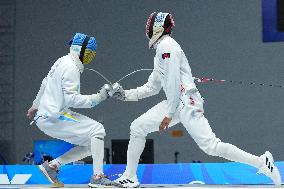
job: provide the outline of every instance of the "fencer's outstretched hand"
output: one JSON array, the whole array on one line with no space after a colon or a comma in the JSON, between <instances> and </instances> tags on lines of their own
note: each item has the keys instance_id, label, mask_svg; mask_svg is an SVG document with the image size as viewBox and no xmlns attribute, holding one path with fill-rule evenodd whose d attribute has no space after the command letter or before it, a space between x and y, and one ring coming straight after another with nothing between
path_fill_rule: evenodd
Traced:
<instances>
[{"instance_id":1,"label":"fencer's outstretched hand","mask_svg":"<svg viewBox=\"0 0 284 189\"><path fill-rule=\"evenodd\" d=\"M37 111L37 108L34 108L33 106L29 108L27 112L27 115L26 115L29 119L33 119L32 118Z\"/></svg>"},{"instance_id":2,"label":"fencer's outstretched hand","mask_svg":"<svg viewBox=\"0 0 284 189\"><path fill-rule=\"evenodd\" d=\"M159 127L159 132L161 133L166 130L167 130L172 119L173 118L164 117L164 118L161 123Z\"/></svg>"},{"instance_id":3,"label":"fencer's outstretched hand","mask_svg":"<svg viewBox=\"0 0 284 189\"><path fill-rule=\"evenodd\" d=\"M119 100L124 101L126 97L125 96L125 92L122 86L118 83L114 83L112 86L113 90L113 93L112 98Z\"/></svg>"},{"instance_id":4,"label":"fencer's outstretched hand","mask_svg":"<svg viewBox=\"0 0 284 189\"><path fill-rule=\"evenodd\" d=\"M100 90L99 92L100 96L100 102L101 102L112 96L112 90L113 92L112 86L108 84L104 84Z\"/></svg>"}]
</instances>

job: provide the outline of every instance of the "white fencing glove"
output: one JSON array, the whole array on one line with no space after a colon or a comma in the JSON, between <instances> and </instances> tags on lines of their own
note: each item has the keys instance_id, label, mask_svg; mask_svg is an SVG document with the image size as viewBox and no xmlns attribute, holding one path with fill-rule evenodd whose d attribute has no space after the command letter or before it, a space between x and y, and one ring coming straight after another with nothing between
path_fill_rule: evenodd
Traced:
<instances>
[{"instance_id":1,"label":"white fencing glove","mask_svg":"<svg viewBox=\"0 0 284 189\"><path fill-rule=\"evenodd\" d=\"M119 100L124 101L125 101L125 92L122 86L118 83L114 83L112 86L112 91L113 89L112 93L113 91L112 98Z\"/></svg>"},{"instance_id":2,"label":"white fencing glove","mask_svg":"<svg viewBox=\"0 0 284 189\"><path fill-rule=\"evenodd\" d=\"M91 97L92 104L91 107L93 107L97 106L97 105L111 96L112 96L113 93L112 92L113 90L111 85L107 84L103 85L99 92L95 94L92 94Z\"/></svg>"},{"instance_id":3,"label":"white fencing glove","mask_svg":"<svg viewBox=\"0 0 284 189\"><path fill-rule=\"evenodd\" d=\"M100 90L99 92L101 100L100 100L101 102L112 96L113 92L112 93L113 89L112 86L108 84L104 84Z\"/></svg>"}]
</instances>

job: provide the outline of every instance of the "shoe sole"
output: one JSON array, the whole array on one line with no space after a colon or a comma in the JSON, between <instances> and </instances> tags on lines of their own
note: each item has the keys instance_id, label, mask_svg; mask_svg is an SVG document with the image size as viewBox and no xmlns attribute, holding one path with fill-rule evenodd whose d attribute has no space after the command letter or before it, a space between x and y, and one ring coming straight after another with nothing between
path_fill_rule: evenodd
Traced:
<instances>
[{"instance_id":1,"label":"shoe sole","mask_svg":"<svg viewBox=\"0 0 284 189\"><path fill-rule=\"evenodd\" d=\"M127 186L123 186L123 188L139 188L140 184L139 185L135 185Z\"/></svg>"},{"instance_id":2,"label":"shoe sole","mask_svg":"<svg viewBox=\"0 0 284 189\"><path fill-rule=\"evenodd\" d=\"M51 188L59 188L64 187L64 184L59 182L54 182L49 176L45 169L42 165L38 165L38 167L41 172L48 180L51 184Z\"/></svg>"},{"instance_id":3,"label":"shoe sole","mask_svg":"<svg viewBox=\"0 0 284 189\"><path fill-rule=\"evenodd\" d=\"M113 185L108 185L94 184L89 183L88 186L91 188L113 188L118 187Z\"/></svg>"}]
</instances>

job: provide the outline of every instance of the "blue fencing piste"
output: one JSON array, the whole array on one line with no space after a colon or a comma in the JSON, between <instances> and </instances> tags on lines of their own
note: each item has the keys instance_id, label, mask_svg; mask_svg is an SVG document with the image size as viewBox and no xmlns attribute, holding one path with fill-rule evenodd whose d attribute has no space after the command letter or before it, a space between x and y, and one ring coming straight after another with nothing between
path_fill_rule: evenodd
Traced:
<instances>
[{"instance_id":1,"label":"blue fencing piste","mask_svg":"<svg viewBox=\"0 0 284 189\"><path fill-rule=\"evenodd\" d=\"M244 164L232 162L233 163L192 163L170 164L141 164L138 168L138 179L143 184L217 184L232 184L236 185L240 184L272 184L272 181L267 177L261 174L256 174L258 170L250 166ZM0 177L2 173L11 181L16 175L23 174L31 174L30 178L24 183L29 184L47 184L49 183L39 170L36 165L0 165ZM92 165L66 165L61 168L59 180L66 184L87 184L92 174ZM106 175L110 176L111 179L115 179L124 172L126 166L118 164L109 164L104 166L104 170ZM284 162L276 162L283 178L284 175Z\"/></svg>"}]
</instances>

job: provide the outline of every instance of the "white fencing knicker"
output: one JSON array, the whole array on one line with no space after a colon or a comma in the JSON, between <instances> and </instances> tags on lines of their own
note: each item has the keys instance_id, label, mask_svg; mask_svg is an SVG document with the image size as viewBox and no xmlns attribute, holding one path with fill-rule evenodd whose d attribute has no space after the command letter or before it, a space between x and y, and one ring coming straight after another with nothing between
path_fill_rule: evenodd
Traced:
<instances>
[{"instance_id":1,"label":"white fencing knicker","mask_svg":"<svg viewBox=\"0 0 284 189\"><path fill-rule=\"evenodd\" d=\"M104 138L105 134L105 130L102 124L88 117L70 110L64 112L57 118L51 118L47 116L42 116L38 115L35 117L36 123L39 129L49 136L69 142L69 143L81 146L90 146L90 141L92 137Z\"/></svg>"}]
</instances>

